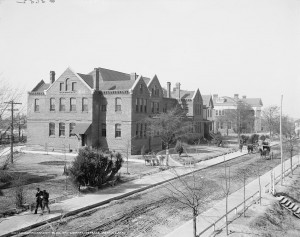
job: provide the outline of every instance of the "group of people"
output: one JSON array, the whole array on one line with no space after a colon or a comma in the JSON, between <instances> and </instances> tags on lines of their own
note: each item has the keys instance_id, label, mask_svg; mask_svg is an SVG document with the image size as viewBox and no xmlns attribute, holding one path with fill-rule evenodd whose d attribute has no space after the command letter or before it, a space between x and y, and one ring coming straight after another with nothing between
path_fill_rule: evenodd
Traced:
<instances>
[{"instance_id":1,"label":"group of people","mask_svg":"<svg viewBox=\"0 0 300 237\"><path fill-rule=\"evenodd\" d=\"M37 188L36 199L36 205L34 214L37 214L37 211L39 207L40 207L42 211L42 215L43 213L45 208L47 208L49 214L50 212L50 210L48 205L49 203L49 193L45 190L41 191L40 188Z\"/></svg>"}]
</instances>

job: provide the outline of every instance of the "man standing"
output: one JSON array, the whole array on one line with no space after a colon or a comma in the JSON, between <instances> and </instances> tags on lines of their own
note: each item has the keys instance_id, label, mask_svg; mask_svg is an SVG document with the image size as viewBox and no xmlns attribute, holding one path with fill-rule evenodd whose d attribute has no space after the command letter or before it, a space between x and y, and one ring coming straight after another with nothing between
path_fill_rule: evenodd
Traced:
<instances>
[{"instance_id":1,"label":"man standing","mask_svg":"<svg viewBox=\"0 0 300 237\"><path fill-rule=\"evenodd\" d=\"M45 206L47 209L49 214L50 212L50 210L48 205L49 201L49 194L45 189L43 192L42 207L42 215L44 211Z\"/></svg>"},{"instance_id":2,"label":"man standing","mask_svg":"<svg viewBox=\"0 0 300 237\"><path fill-rule=\"evenodd\" d=\"M36 199L36 206L34 214L37 214L38 207L40 207L42 210L42 190L41 192L39 188L37 188Z\"/></svg>"}]
</instances>

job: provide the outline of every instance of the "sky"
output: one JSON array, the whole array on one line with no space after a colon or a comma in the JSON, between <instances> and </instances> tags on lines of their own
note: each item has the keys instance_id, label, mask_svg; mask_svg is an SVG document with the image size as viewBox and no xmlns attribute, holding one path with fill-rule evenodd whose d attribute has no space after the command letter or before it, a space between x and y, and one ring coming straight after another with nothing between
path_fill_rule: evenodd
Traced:
<instances>
[{"instance_id":1,"label":"sky","mask_svg":"<svg viewBox=\"0 0 300 237\"><path fill-rule=\"evenodd\" d=\"M280 105L281 95L283 95L283 113L295 118L300 118L300 0L96 0L49 0L20 3L25 0L0 0L0 78L15 87L22 88L24 98L21 102L26 103L28 91L32 90L40 80L49 81L49 71L54 70L58 78L68 66L78 73L90 73L96 66L126 73L135 73L148 77L157 75L164 88L169 81L173 86L180 81L182 89L191 90L200 89L201 94L217 94L221 96L245 95L249 98L261 98L265 107L272 105Z\"/></svg>"}]
</instances>

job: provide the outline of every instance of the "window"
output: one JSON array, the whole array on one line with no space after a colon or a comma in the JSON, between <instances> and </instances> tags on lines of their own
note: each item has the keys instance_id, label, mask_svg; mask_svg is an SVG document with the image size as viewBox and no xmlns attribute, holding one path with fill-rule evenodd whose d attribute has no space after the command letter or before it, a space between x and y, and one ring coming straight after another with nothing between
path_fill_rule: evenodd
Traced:
<instances>
[{"instance_id":1,"label":"window","mask_svg":"<svg viewBox=\"0 0 300 237\"><path fill-rule=\"evenodd\" d=\"M68 89L69 84L68 86L69 82L69 79L66 79L65 84L65 91L68 91L69 87Z\"/></svg>"},{"instance_id":2,"label":"window","mask_svg":"<svg viewBox=\"0 0 300 237\"><path fill-rule=\"evenodd\" d=\"M50 98L50 111L55 111L55 98Z\"/></svg>"},{"instance_id":3,"label":"window","mask_svg":"<svg viewBox=\"0 0 300 237\"><path fill-rule=\"evenodd\" d=\"M115 100L115 111L121 111L121 98L117 97Z\"/></svg>"},{"instance_id":4,"label":"window","mask_svg":"<svg viewBox=\"0 0 300 237\"><path fill-rule=\"evenodd\" d=\"M225 115L225 110L222 110L222 115Z\"/></svg>"},{"instance_id":5,"label":"window","mask_svg":"<svg viewBox=\"0 0 300 237\"><path fill-rule=\"evenodd\" d=\"M223 122L220 122L220 128L223 129Z\"/></svg>"},{"instance_id":6,"label":"window","mask_svg":"<svg viewBox=\"0 0 300 237\"><path fill-rule=\"evenodd\" d=\"M69 126L69 137L76 135L74 134L72 134L72 132L76 125L75 123L70 123Z\"/></svg>"},{"instance_id":7,"label":"window","mask_svg":"<svg viewBox=\"0 0 300 237\"><path fill-rule=\"evenodd\" d=\"M148 136L147 135L147 124L145 124L144 127L144 137Z\"/></svg>"},{"instance_id":8,"label":"window","mask_svg":"<svg viewBox=\"0 0 300 237\"><path fill-rule=\"evenodd\" d=\"M140 136L139 135L139 123L136 123L136 137Z\"/></svg>"},{"instance_id":9,"label":"window","mask_svg":"<svg viewBox=\"0 0 300 237\"><path fill-rule=\"evenodd\" d=\"M140 112L143 112L143 103L144 99L140 98Z\"/></svg>"},{"instance_id":10,"label":"window","mask_svg":"<svg viewBox=\"0 0 300 237\"><path fill-rule=\"evenodd\" d=\"M200 104L199 107L199 115L201 115L202 106Z\"/></svg>"},{"instance_id":11,"label":"window","mask_svg":"<svg viewBox=\"0 0 300 237\"><path fill-rule=\"evenodd\" d=\"M140 84L140 92L142 95L143 91L143 86L144 85Z\"/></svg>"},{"instance_id":12,"label":"window","mask_svg":"<svg viewBox=\"0 0 300 237\"><path fill-rule=\"evenodd\" d=\"M55 136L55 123L49 123L49 136Z\"/></svg>"},{"instance_id":13,"label":"window","mask_svg":"<svg viewBox=\"0 0 300 237\"><path fill-rule=\"evenodd\" d=\"M154 88L152 88L152 90L150 91L152 91L151 95L154 96Z\"/></svg>"},{"instance_id":14,"label":"window","mask_svg":"<svg viewBox=\"0 0 300 237\"><path fill-rule=\"evenodd\" d=\"M37 112L39 111L39 99L35 99L34 104L34 111Z\"/></svg>"},{"instance_id":15,"label":"window","mask_svg":"<svg viewBox=\"0 0 300 237\"><path fill-rule=\"evenodd\" d=\"M65 98L60 98L60 106L59 110L61 111L65 111Z\"/></svg>"},{"instance_id":16,"label":"window","mask_svg":"<svg viewBox=\"0 0 300 237\"><path fill-rule=\"evenodd\" d=\"M154 94L157 95L158 95L158 90L156 84L154 87Z\"/></svg>"},{"instance_id":17,"label":"window","mask_svg":"<svg viewBox=\"0 0 300 237\"><path fill-rule=\"evenodd\" d=\"M231 122L228 122L227 124L227 128L229 129L233 128L231 126Z\"/></svg>"},{"instance_id":18,"label":"window","mask_svg":"<svg viewBox=\"0 0 300 237\"><path fill-rule=\"evenodd\" d=\"M62 81L60 84L60 91L63 91L64 83Z\"/></svg>"},{"instance_id":19,"label":"window","mask_svg":"<svg viewBox=\"0 0 300 237\"><path fill-rule=\"evenodd\" d=\"M76 98L70 98L70 111L76 111Z\"/></svg>"},{"instance_id":20,"label":"window","mask_svg":"<svg viewBox=\"0 0 300 237\"><path fill-rule=\"evenodd\" d=\"M138 103L139 99L137 97L136 100L136 112L139 112L139 108Z\"/></svg>"},{"instance_id":21,"label":"window","mask_svg":"<svg viewBox=\"0 0 300 237\"><path fill-rule=\"evenodd\" d=\"M143 136L143 124L141 124L140 127L140 138L144 137Z\"/></svg>"},{"instance_id":22,"label":"window","mask_svg":"<svg viewBox=\"0 0 300 237\"><path fill-rule=\"evenodd\" d=\"M72 91L76 91L76 82L72 82Z\"/></svg>"},{"instance_id":23,"label":"window","mask_svg":"<svg viewBox=\"0 0 300 237\"><path fill-rule=\"evenodd\" d=\"M151 102L151 112L154 113L154 102Z\"/></svg>"},{"instance_id":24,"label":"window","mask_svg":"<svg viewBox=\"0 0 300 237\"><path fill-rule=\"evenodd\" d=\"M106 112L107 110L107 105L105 104L106 105L101 105L101 111Z\"/></svg>"},{"instance_id":25,"label":"window","mask_svg":"<svg viewBox=\"0 0 300 237\"><path fill-rule=\"evenodd\" d=\"M157 104L156 108L156 112L159 113L159 103L157 101L156 106Z\"/></svg>"},{"instance_id":26,"label":"window","mask_svg":"<svg viewBox=\"0 0 300 237\"><path fill-rule=\"evenodd\" d=\"M115 127L115 137L121 137L121 124L116 124Z\"/></svg>"},{"instance_id":27,"label":"window","mask_svg":"<svg viewBox=\"0 0 300 237\"><path fill-rule=\"evenodd\" d=\"M59 136L65 136L65 123L59 123Z\"/></svg>"},{"instance_id":28,"label":"window","mask_svg":"<svg viewBox=\"0 0 300 237\"><path fill-rule=\"evenodd\" d=\"M87 113L88 109L88 99L86 98L82 98L82 111L86 111Z\"/></svg>"},{"instance_id":29,"label":"window","mask_svg":"<svg viewBox=\"0 0 300 237\"><path fill-rule=\"evenodd\" d=\"M144 112L147 113L147 99L144 99Z\"/></svg>"},{"instance_id":30,"label":"window","mask_svg":"<svg viewBox=\"0 0 300 237\"><path fill-rule=\"evenodd\" d=\"M106 124L104 123L102 123L101 127L102 129L101 133L102 137L106 137Z\"/></svg>"}]
</instances>

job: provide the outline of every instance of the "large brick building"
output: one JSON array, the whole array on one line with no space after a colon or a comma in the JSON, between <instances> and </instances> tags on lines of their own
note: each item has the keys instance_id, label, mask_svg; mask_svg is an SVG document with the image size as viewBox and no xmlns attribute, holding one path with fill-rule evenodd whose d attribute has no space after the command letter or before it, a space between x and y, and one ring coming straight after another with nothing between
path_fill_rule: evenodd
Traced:
<instances>
[{"instance_id":1,"label":"large brick building","mask_svg":"<svg viewBox=\"0 0 300 237\"><path fill-rule=\"evenodd\" d=\"M55 79L55 71L50 71L50 83L45 83L42 79L33 90L28 93L28 144L44 146L47 150L65 149L76 150L83 146L90 146L125 152L138 153L144 145L146 149L161 150L161 140L157 137L147 137L145 119L153 114L165 112L179 104L189 107L188 115L193 119L195 126L194 132L203 137L203 108L202 99L199 89L187 96L176 89L171 93L171 84L167 83L167 90L163 89L156 75L152 79L135 74L137 73L128 74L102 68L96 68L88 74L77 73L68 67L59 78Z\"/></svg>"}]
</instances>

